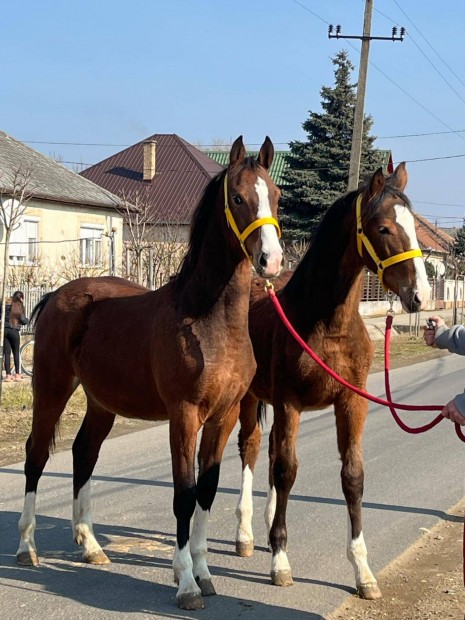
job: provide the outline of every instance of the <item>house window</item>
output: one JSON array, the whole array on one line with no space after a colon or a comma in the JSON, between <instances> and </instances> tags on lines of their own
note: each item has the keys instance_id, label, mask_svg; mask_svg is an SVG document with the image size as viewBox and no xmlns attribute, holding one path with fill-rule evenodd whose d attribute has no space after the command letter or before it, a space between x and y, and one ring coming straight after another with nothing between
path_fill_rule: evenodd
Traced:
<instances>
[{"instance_id":1,"label":"house window","mask_svg":"<svg viewBox=\"0 0 465 620\"><path fill-rule=\"evenodd\" d=\"M80 254L81 264L84 266L100 266L102 262L102 241L101 239L103 231L103 227L81 226L80 230L81 248Z\"/></svg>"},{"instance_id":2,"label":"house window","mask_svg":"<svg viewBox=\"0 0 465 620\"><path fill-rule=\"evenodd\" d=\"M10 239L9 257L11 265L32 264L38 259L38 228L39 220L25 217L21 219L19 227L13 230Z\"/></svg>"}]
</instances>

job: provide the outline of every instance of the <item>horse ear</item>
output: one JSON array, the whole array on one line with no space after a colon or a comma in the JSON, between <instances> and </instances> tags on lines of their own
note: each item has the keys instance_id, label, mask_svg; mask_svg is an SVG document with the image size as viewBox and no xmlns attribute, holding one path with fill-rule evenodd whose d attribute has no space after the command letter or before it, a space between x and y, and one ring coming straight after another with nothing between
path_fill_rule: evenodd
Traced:
<instances>
[{"instance_id":1,"label":"horse ear","mask_svg":"<svg viewBox=\"0 0 465 620\"><path fill-rule=\"evenodd\" d=\"M258 157L258 162L265 170L269 170L271 166L274 156L274 147L272 142L268 136L266 136L265 140L260 150Z\"/></svg>"},{"instance_id":2,"label":"horse ear","mask_svg":"<svg viewBox=\"0 0 465 620\"><path fill-rule=\"evenodd\" d=\"M234 142L231 148L229 164L232 165L240 164L244 160L246 156L246 151L243 142L243 138L241 134Z\"/></svg>"},{"instance_id":3,"label":"horse ear","mask_svg":"<svg viewBox=\"0 0 465 620\"><path fill-rule=\"evenodd\" d=\"M369 199L371 199L375 196L382 192L385 186L385 178L381 167L380 169L379 167L373 175L370 182L368 190L369 195Z\"/></svg>"},{"instance_id":4,"label":"horse ear","mask_svg":"<svg viewBox=\"0 0 465 620\"><path fill-rule=\"evenodd\" d=\"M406 168L406 163L402 161L396 168L393 174L389 180L390 184L392 185L400 191L403 192L408 180L408 176Z\"/></svg>"}]
</instances>

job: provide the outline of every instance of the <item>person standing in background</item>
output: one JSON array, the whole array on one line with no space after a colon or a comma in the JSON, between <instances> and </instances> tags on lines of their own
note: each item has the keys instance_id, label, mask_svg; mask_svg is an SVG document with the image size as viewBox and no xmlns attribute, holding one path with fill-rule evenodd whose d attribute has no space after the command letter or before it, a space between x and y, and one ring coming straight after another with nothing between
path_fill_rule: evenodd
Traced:
<instances>
[{"instance_id":1,"label":"person standing in background","mask_svg":"<svg viewBox=\"0 0 465 620\"><path fill-rule=\"evenodd\" d=\"M15 370L15 381L22 381L19 353L20 347L20 328L28 323L28 319L25 314L24 299L24 294L20 291L16 291L11 298L6 299L5 316L4 351L4 364L6 373L5 382L12 382L11 371L11 354L13 354L13 358Z\"/></svg>"}]
</instances>

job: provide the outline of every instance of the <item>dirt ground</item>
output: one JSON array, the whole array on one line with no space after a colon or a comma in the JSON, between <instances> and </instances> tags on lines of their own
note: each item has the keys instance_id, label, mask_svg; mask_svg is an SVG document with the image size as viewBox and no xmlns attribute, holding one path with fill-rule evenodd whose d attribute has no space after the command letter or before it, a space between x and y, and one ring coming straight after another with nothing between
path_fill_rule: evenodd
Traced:
<instances>
[{"instance_id":1,"label":"dirt ground","mask_svg":"<svg viewBox=\"0 0 465 620\"><path fill-rule=\"evenodd\" d=\"M377 575L383 598L376 601L364 601L355 596L350 597L326 620L374 620L390 618L390 620L465 620L465 591L463 581L462 541L465 498L449 511L457 520L440 521L432 530L425 530L417 542ZM16 384L5 384L0 415L0 467L24 460L24 444L30 429L32 399L29 381ZM396 368L448 354L442 351L425 347L422 341L400 336L391 341L391 367ZM82 420L85 404L84 393L78 391L71 399L62 418L56 450L69 449ZM110 436L115 436L145 428L154 424L118 418ZM383 370L383 343L377 342L372 372Z\"/></svg>"}]
</instances>

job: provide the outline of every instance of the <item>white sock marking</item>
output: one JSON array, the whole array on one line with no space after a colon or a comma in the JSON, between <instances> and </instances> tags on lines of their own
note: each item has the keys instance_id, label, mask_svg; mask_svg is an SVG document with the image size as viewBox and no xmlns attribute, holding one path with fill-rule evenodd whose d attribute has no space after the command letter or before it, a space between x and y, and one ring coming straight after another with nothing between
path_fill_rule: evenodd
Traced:
<instances>
[{"instance_id":1,"label":"white sock marking","mask_svg":"<svg viewBox=\"0 0 465 620\"><path fill-rule=\"evenodd\" d=\"M189 541L182 550L179 550L177 542L175 548L175 553L173 561L173 567L175 578L179 586L177 594L177 598L184 594L191 593L201 595L201 591L194 578L193 573L193 564L190 550Z\"/></svg>"},{"instance_id":2,"label":"white sock marking","mask_svg":"<svg viewBox=\"0 0 465 620\"><path fill-rule=\"evenodd\" d=\"M239 500L236 509L236 516L238 520L236 535L236 541L243 543L253 542L252 520L253 514L253 498L252 494L253 478L253 474L248 465L247 464L242 473L241 488Z\"/></svg>"},{"instance_id":3,"label":"white sock marking","mask_svg":"<svg viewBox=\"0 0 465 620\"><path fill-rule=\"evenodd\" d=\"M211 575L209 571L206 558L207 554L207 531L209 514L209 510L203 510L197 503L194 517L193 526L190 541L190 545L191 555L193 563L193 567L192 571L195 578L211 580Z\"/></svg>"},{"instance_id":4,"label":"white sock marking","mask_svg":"<svg viewBox=\"0 0 465 620\"><path fill-rule=\"evenodd\" d=\"M83 557L103 551L102 550L95 537L93 530L93 526L91 510L90 481L89 479L79 491L77 499L73 499L73 527L74 537L77 543L83 546Z\"/></svg>"},{"instance_id":5,"label":"white sock marking","mask_svg":"<svg viewBox=\"0 0 465 620\"><path fill-rule=\"evenodd\" d=\"M276 510L276 504L277 496L275 487L274 486L269 489L267 497L267 501L264 514L267 531L268 538L269 540L269 535L273 521Z\"/></svg>"},{"instance_id":6,"label":"white sock marking","mask_svg":"<svg viewBox=\"0 0 465 620\"><path fill-rule=\"evenodd\" d=\"M20 535L20 542L17 554L36 552L36 547L34 539L34 535L36 527L36 520L35 516L36 508L36 492L29 492L25 494L23 511L18 524Z\"/></svg>"},{"instance_id":7,"label":"white sock marking","mask_svg":"<svg viewBox=\"0 0 465 620\"><path fill-rule=\"evenodd\" d=\"M367 560L367 551L362 531L356 539L352 539L352 529L350 519L348 516L347 541L347 557L354 569L356 585L376 584L377 583L375 578L369 567Z\"/></svg>"}]
</instances>

